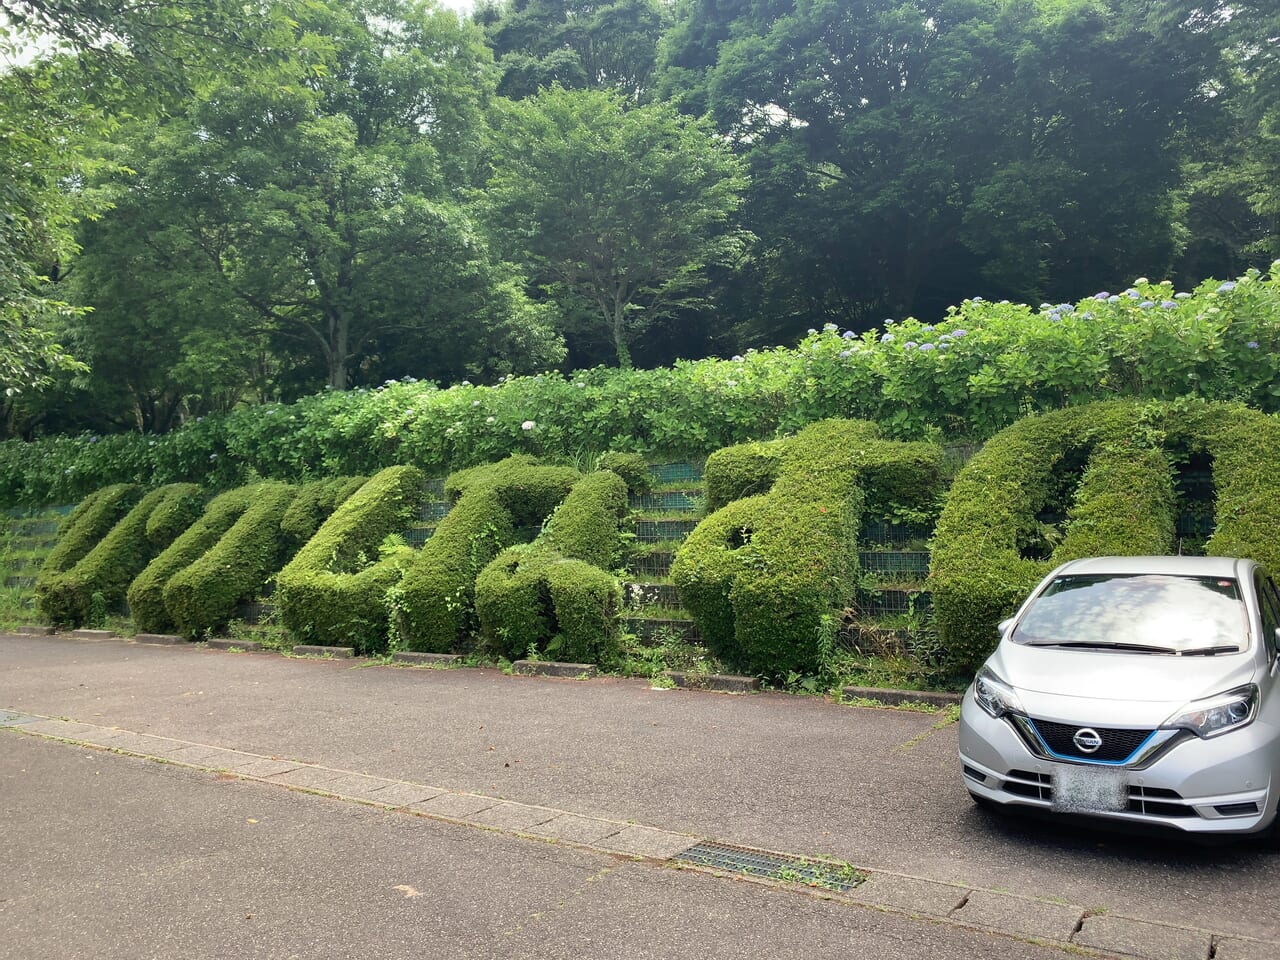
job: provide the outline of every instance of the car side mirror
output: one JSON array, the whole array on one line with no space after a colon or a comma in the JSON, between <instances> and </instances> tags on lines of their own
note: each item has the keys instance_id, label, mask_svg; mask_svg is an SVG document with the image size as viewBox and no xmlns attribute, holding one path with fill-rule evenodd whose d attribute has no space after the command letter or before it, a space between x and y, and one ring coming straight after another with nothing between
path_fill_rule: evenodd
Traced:
<instances>
[{"instance_id":1,"label":"car side mirror","mask_svg":"<svg viewBox=\"0 0 1280 960\"><path fill-rule=\"evenodd\" d=\"M1015 618L1011 617L1001 621L997 625L997 632L1002 638L1013 624Z\"/></svg>"}]
</instances>

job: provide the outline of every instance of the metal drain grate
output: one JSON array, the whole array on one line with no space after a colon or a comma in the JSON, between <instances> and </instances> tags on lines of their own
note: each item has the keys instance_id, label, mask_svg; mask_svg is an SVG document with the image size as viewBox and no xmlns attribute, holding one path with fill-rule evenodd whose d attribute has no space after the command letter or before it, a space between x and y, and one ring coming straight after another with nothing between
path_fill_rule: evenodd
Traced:
<instances>
[{"instance_id":1,"label":"metal drain grate","mask_svg":"<svg viewBox=\"0 0 1280 960\"><path fill-rule=\"evenodd\" d=\"M22 724L35 722L38 718L36 717L18 714L7 711L0 710L0 727L13 726Z\"/></svg>"},{"instance_id":2,"label":"metal drain grate","mask_svg":"<svg viewBox=\"0 0 1280 960\"><path fill-rule=\"evenodd\" d=\"M752 876L809 885L837 892L847 892L862 883L867 877L847 864L776 854L717 842L700 842L672 858L673 862L683 863Z\"/></svg>"}]
</instances>

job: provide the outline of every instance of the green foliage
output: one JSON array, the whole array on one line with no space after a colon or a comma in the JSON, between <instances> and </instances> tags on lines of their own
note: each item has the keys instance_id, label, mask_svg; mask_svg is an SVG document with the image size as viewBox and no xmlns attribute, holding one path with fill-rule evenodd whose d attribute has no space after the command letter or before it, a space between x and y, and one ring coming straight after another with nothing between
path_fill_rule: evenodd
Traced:
<instances>
[{"instance_id":1,"label":"green foliage","mask_svg":"<svg viewBox=\"0 0 1280 960\"><path fill-rule=\"evenodd\" d=\"M741 257L745 240L731 228L745 185L739 161L706 121L680 115L672 105L660 102L638 105L608 90L568 90L556 86L526 100L505 104L498 119L493 173L485 189L492 228L513 258L523 258L535 280L551 285L565 313L588 315L613 344L620 367L631 366L630 344L638 327L678 305L693 305L701 296L708 268Z\"/></svg>"},{"instance_id":2,"label":"green foliage","mask_svg":"<svg viewBox=\"0 0 1280 960\"><path fill-rule=\"evenodd\" d=\"M425 498L425 476L415 467L399 466L382 470L344 500L277 577L277 603L283 625L300 642L328 645L351 645L364 653L380 652L387 647L389 625L385 597L400 582L405 558L399 555L382 558L379 549L386 538L411 524Z\"/></svg>"},{"instance_id":3,"label":"green foliage","mask_svg":"<svg viewBox=\"0 0 1280 960\"><path fill-rule=\"evenodd\" d=\"M39 605L48 622L78 627L93 622L95 599L104 605L103 614L122 603L129 585L159 551L167 547L180 530L175 527L184 520L183 529L199 514L199 488L187 483L159 488L147 494L69 570L55 577L42 578L37 595ZM154 519L162 510L165 515L159 524L153 524Z\"/></svg>"},{"instance_id":4,"label":"green foliage","mask_svg":"<svg viewBox=\"0 0 1280 960\"><path fill-rule=\"evenodd\" d=\"M505 548L517 542L517 528L540 524L571 490L580 475L572 468L543 466L526 457L517 456L489 465L459 472L448 479L445 493L457 502L421 550L413 566L406 573L402 583L403 598L398 632L410 649L445 653L459 646L474 629L476 577Z\"/></svg>"},{"instance_id":5,"label":"green foliage","mask_svg":"<svg viewBox=\"0 0 1280 960\"><path fill-rule=\"evenodd\" d=\"M652 487L652 479L645 458L639 454L614 451L609 451L602 455L597 462L597 469L611 471L621 477L625 482L629 491L635 494L643 494Z\"/></svg>"},{"instance_id":6,"label":"green foliage","mask_svg":"<svg viewBox=\"0 0 1280 960\"><path fill-rule=\"evenodd\" d=\"M1194 401L1143 404L1116 401L1080 406L1022 420L991 439L957 475L938 524L932 551L930 581L937 625L949 659L958 669L973 670L996 644L996 623L1012 615L1033 586L1057 564L1082 555L1166 555L1173 547L1173 501L1169 458L1198 450L1212 457L1218 525L1206 548L1210 554L1250 557L1272 568L1280 558L1280 511L1276 506L1280 488L1272 458L1280 447L1280 426L1276 419L1235 405ZM1043 511L1069 506L1065 535L1056 546L1044 539ZM1078 485L1063 490L1063 464L1072 460L1086 464Z\"/></svg>"},{"instance_id":7,"label":"green foliage","mask_svg":"<svg viewBox=\"0 0 1280 960\"><path fill-rule=\"evenodd\" d=\"M677 552L671 571L684 605L693 613L708 647L719 657L748 671L775 676L820 672L832 652L837 612L851 601L856 587L858 535L869 488L885 477L908 478L910 491L935 492L941 469L941 450L881 440L874 424L856 421L821 421L781 443L777 478L768 493L732 501L703 521ZM752 450L741 462L757 472L764 455ZM724 461L725 490L732 486L733 457Z\"/></svg>"},{"instance_id":8,"label":"green foliage","mask_svg":"<svg viewBox=\"0 0 1280 960\"><path fill-rule=\"evenodd\" d=\"M621 586L610 571L620 558L622 546L620 523L627 513L627 486L620 476L606 469L580 478L549 519L541 536L531 545L511 547L503 551L476 576L474 590L476 614L489 650L512 660L533 652L569 662L612 663L621 651L616 615L621 603Z\"/></svg>"},{"instance_id":9,"label":"green foliage","mask_svg":"<svg viewBox=\"0 0 1280 960\"><path fill-rule=\"evenodd\" d=\"M881 335L842 333L834 327L814 333L797 348L750 352L738 359L680 362L670 368L626 371L598 368L568 377L555 374L513 378L493 387L396 383L375 390L329 391L289 404L266 404L189 425L159 438L134 435L64 437L0 443L0 504L74 503L109 482L193 482L215 491L239 485L256 476L300 483L318 476L373 472L400 461L437 475L520 452L567 459L579 450L608 447L649 457L705 455L735 444L790 433L825 417L854 417L876 421L891 436L908 440L942 435L984 439L1028 413L1115 396L1172 400L1189 394L1215 400L1239 400L1265 413L1280 411L1280 384L1273 375L1274 357L1280 353L1280 274L1280 267L1269 276L1251 273L1228 283L1207 282L1183 298L1166 285L1141 283L1115 296L1038 309L1023 305L965 301L941 324L902 321Z\"/></svg>"},{"instance_id":10,"label":"green foliage","mask_svg":"<svg viewBox=\"0 0 1280 960\"><path fill-rule=\"evenodd\" d=\"M98 544L143 495L143 488L133 484L113 484L87 496L60 526L58 542L47 556L37 577L37 598L42 597L54 581L69 571Z\"/></svg>"},{"instance_id":11,"label":"green foliage","mask_svg":"<svg viewBox=\"0 0 1280 960\"><path fill-rule=\"evenodd\" d=\"M302 487L281 520L281 533L296 547L300 547L312 538L323 523L337 508L366 483L368 477L338 477L330 479L315 481Z\"/></svg>"},{"instance_id":12,"label":"green foliage","mask_svg":"<svg viewBox=\"0 0 1280 960\"><path fill-rule=\"evenodd\" d=\"M140 631L159 633L174 629L174 621L165 604L164 593L170 579L198 560L217 544L220 539L249 507L249 497L252 487L242 487L223 493L212 500L197 520L153 560L128 587L127 598L133 620Z\"/></svg>"},{"instance_id":13,"label":"green foliage","mask_svg":"<svg viewBox=\"0 0 1280 960\"><path fill-rule=\"evenodd\" d=\"M226 623L233 616L237 603L256 598L267 580L288 558L288 542L281 536L280 521L297 493L296 487L276 482L265 482L246 488L246 509L219 540L201 556L170 577L163 590L164 605L179 631L191 640Z\"/></svg>"},{"instance_id":14,"label":"green foliage","mask_svg":"<svg viewBox=\"0 0 1280 960\"><path fill-rule=\"evenodd\" d=\"M756 442L722 448L708 457L704 473L704 479L709 510L716 510L740 499L767 492L776 480L781 466L786 445L784 440L766 443Z\"/></svg>"}]
</instances>

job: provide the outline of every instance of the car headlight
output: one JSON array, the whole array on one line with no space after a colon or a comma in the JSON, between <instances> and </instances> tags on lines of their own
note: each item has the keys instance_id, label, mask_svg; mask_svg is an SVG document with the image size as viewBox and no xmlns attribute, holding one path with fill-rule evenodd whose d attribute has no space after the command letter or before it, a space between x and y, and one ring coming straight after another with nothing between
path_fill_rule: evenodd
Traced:
<instances>
[{"instance_id":1,"label":"car headlight","mask_svg":"<svg viewBox=\"0 0 1280 960\"><path fill-rule=\"evenodd\" d=\"M984 666L978 673L974 683L974 696L978 704L992 716L998 718L1008 713L1021 713L1025 712L1013 688L1002 680L992 671Z\"/></svg>"},{"instance_id":2,"label":"car headlight","mask_svg":"<svg viewBox=\"0 0 1280 960\"><path fill-rule=\"evenodd\" d=\"M1192 702L1168 720L1163 726L1189 729L1202 738L1210 738L1247 725L1252 722L1257 713L1259 689L1256 685L1251 684L1214 696Z\"/></svg>"}]
</instances>

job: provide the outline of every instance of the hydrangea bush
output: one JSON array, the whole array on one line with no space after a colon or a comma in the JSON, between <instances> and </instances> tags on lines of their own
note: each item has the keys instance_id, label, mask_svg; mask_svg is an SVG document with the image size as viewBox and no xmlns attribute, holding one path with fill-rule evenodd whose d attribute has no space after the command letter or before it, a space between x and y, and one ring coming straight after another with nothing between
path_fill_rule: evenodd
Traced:
<instances>
[{"instance_id":1,"label":"hydrangea bush","mask_svg":"<svg viewBox=\"0 0 1280 960\"><path fill-rule=\"evenodd\" d=\"M812 332L797 347L748 352L734 358L681 362L669 368L623 371L611 368L510 378L491 387L459 383L444 389L410 379L373 389L321 393L290 404L266 404L195 422L164 436L80 436L0 443L0 505L72 503L109 482L196 482L215 491L263 478L298 482L344 474L369 475L392 464L412 464L435 476L520 452L562 459L608 449L659 457L701 456L728 445L789 434L824 418L873 420L891 437L985 439L1026 413L1115 397L1232 399L1266 412L1280 411L1280 380L1273 375L1280 342L1280 261L1267 275L1254 270L1231 282L1207 281L1191 292L1140 277L1123 291L1099 291L1075 303L1030 305L970 299L952 308L941 321L891 320L862 335L830 326Z\"/></svg>"}]
</instances>

